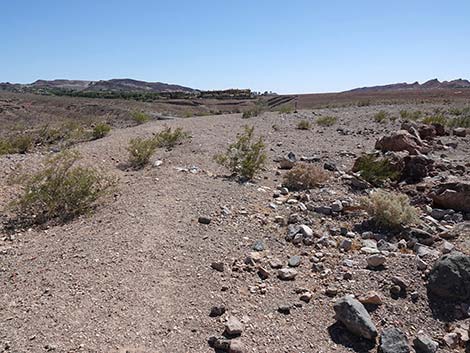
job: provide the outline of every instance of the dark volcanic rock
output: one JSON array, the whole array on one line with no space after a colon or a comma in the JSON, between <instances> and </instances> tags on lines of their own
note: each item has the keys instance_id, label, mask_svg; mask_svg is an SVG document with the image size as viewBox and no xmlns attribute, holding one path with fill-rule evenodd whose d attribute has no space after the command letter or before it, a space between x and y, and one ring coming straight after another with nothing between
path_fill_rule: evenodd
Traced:
<instances>
[{"instance_id":1,"label":"dark volcanic rock","mask_svg":"<svg viewBox=\"0 0 470 353\"><path fill-rule=\"evenodd\" d=\"M430 195L433 201L435 207L447 209L452 209L457 211L470 212L470 183L458 182L449 183L441 184L434 188Z\"/></svg>"},{"instance_id":2,"label":"dark volcanic rock","mask_svg":"<svg viewBox=\"0 0 470 353\"><path fill-rule=\"evenodd\" d=\"M429 280L427 286L429 292L439 297L451 300L466 300L470 299L470 256L459 253L452 253L454 254L443 255L434 265L429 276Z\"/></svg>"},{"instance_id":3,"label":"dark volcanic rock","mask_svg":"<svg viewBox=\"0 0 470 353\"><path fill-rule=\"evenodd\" d=\"M410 349L405 334L396 328L386 328L382 333L380 340L380 345L379 352L384 353L409 353Z\"/></svg>"}]
</instances>

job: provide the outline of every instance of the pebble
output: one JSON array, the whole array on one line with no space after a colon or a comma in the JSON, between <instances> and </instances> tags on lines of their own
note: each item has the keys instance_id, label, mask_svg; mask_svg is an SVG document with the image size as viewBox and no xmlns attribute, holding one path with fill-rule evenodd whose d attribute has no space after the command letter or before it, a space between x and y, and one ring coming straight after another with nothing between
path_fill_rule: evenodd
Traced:
<instances>
[{"instance_id":1,"label":"pebble","mask_svg":"<svg viewBox=\"0 0 470 353\"><path fill-rule=\"evenodd\" d=\"M229 336L240 336L242 333L244 328L242 323L234 316L229 316L225 324L225 333Z\"/></svg>"},{"instance_id":2,"label":"pebble","mask_svg":"<svg viewBox=\"0 0 470 353\"><path fill-rule=\"evenodd\" d=\"M198 221L199 223L207 225L211 223L211 218L206 216L200 216L198 219Z\"/></svg>"},{"instance_id":3,"label":"pebble","mask_svg":"<svg viewBox=\"0 0 470 353\"><path fill-rule=\"evenodd\" d=\"M380 305L384 302L383 301L379 293L375 291L369 291L369 292L359 295L357 299L363 304Z\"/></svg>"},{"instance_id":4,"label":"pebble","mask_svg":"<svg viewBox=\"0 0 470 353\"><path fill-rule=\"evenodd\" d=\"M288 268L283 268L278 271L278 275L279 279L284 280L294 280L296 277L298 273L296 270Z\"/></svg>"},{"instance_id":5,"label":"pebble","mask_svg":"<svg viewBox=\"0 0 470 353\"><path fill-rule=\"evenodd\" d=\"M220 272L224 272L225 266L223 262L212 262L211 264L211 268L212 268L217 271Z\"/></svg>"},{"instance_id":6,"label":"pebble","mask_svg":"<svg viewBox=\"0 0 470 353\"><path fill-rule=\"evenodd\" d=\"M291 306L289 305L280 305L278 308L278 312L279 312L286 315L290 314L291 310Z\"/></svg>"},{"instance_id":7,"label":"pebble","mask_svg":"<svg viewBox=\"0 0 470 353\"><path fill-rule=\"evenodd\" d=\"M254 244L252 248L253 248L253 250L257 251L261 251L265 250L265 248L264 244L262 240L257 240Z\"/></svg>"},{"instance_id":8,"label":"pebble","mask_svg":"<svg viewBox=\"0 0 470 353\"><path fill-rule=\"evenodd\" d=\"M386 257L382 255L378 254L373 254L375 255L372 255L367 258L367 262L368 266L372 268L376 268L384 265L386 261Z\"/></svg>"},{"instance_id":9,"label":"pebble","mask_svg":"<svg viewBox=\"0 0 470 353\"><path fill-rule=\"evenodd\" d=\"M340 249L342 249L346 251L348 251L352 249L352 246L353 244L351 239L343 239L340 244Z\"/></svg>"},{"instance_id":10,"label":"pebble","mask_svg":"<svg viewBox=\"0 0 470 353\"><path fill-rule=\"evenodd\" d=\"M282 268L283 264L281 260L275 258L270 260L269 259L269 264L271 268L276 269Z\"/></svg>"},{"instance_id":11,"label":"pebble","mask_svg":"<svg viewBox=\"0 0 470 353\"><path fill-rule=\"evenodd\" d=\"M225 306L221 305L222 306L213 306L210 311L209 316L212 317L217 317L223 315L225 312L226 311Z\"/></svg>"},{"instance_id":12,"label":"pebble","mask_svg":"<svg viewBox=\"0 0 470 353\"><path fill-rule=\"evenodd\" d=\"M298 267L300 265L301 261L301 257L296 255L289 258L288 262L288 266L291 267Z\"/></svg>"}]
</instances>

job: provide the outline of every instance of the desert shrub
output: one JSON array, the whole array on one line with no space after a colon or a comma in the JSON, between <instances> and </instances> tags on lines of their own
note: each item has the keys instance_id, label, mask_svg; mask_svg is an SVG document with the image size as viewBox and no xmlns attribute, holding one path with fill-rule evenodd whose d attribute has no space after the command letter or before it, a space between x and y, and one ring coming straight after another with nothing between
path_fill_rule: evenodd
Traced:
<instances>
[{"instance_id":1,"label":"desert shrub","mask_svg":"<svg viewBox=\"0 0 470 353\"><path fill-rule=\"evenodd\" d=\"M237 141L229 145L225 154L216 155L215 160L220 164L226 167L233 173L247 179L252 179L264 166L266 160L265 145L262 136L255 140L254 135L254 127L245 126L244 132L238 135Z\"/></svg>"},{"instance_id":2,"label":"desert shrub","mask_svg":"<svg viewBox=\"0 0 470 353\"><path fill-rule=\"evenodd\" d=\"M114 184L114 180L101 174L95 169L75 165L79 159L79 153L72 151L65 151L47 160L45 167L41 170L31 175L27 175L21 178L24 189L23 193L11 206L22 225L38 225L53 221L64 222L91 211L100 197L107 193Z\"/></svg>"},{"instance_id":3,"label":"desert shrub","mask_svg":"<svg viewBox=\"0 0 470 353\"><path fill-rule=\"evenodd\" d=\"M289 114L293 113L295 109L294 108L292 105L288 104L284 105L282 105L279 109L279 113L282 114Z\"/></svg>"},{"instance_id":4,"label":"desert shrub","mask_svg":"<svg viewBox=\"0 0 470 353\"><path fill-rule=\"evenodd\" d=\"M143 124L147 122L151 119L149 115L144 112L136 111L134 111L131 115L134 121L138 124Z\"/></svg>"},{"instance_id":5,"label":"desert shrub","mask_svg":"<svg viewBox=\"0 0 470 353\"><path fill-rule=\"evenodd\" d=\"M458 108L453 108L449 109L449 113L456 116L465 115L470 115L470 107L465 107L460 109Z\"/></svg>"},{"instance_id":6,"label":"desert shrub","mask_svg":"<svg viewBox=\"0 0 470 353\"><path fill-rule=\"evenodd\" d=\"M311 127L311 125L309 121L307 120L300 120L297 125L297 129L302 130L309 130Z\"/></svg>"},{"instance_id":7,"label":"desert shrub","mask_svg":"<svg viewBox=\"0 0 470 353\"><path fill-rule=\"evenodd\" d=\"M105 137L111 130L111 126L105 123L99 123L93 128L92 135L93 139L99 139Z\"/></svg>"},{"instance_id":8,"label":"desert shrub","mask_svg":"<svg viewBox=\"0 0 470 353\"><path fill-rule=\"evenodd\" d=\"M463 115L457 117L449 120L448 123L449 126L454 128L458 127L465 128L470 128L470 114L465 116Z\"/></svg>"},{"instance_id":9,"label":"desert shrub","mask_svg":"<svg viewBox=\"0 0 470 353\"><path fill-rule=\"evenodd\" d=\"M423 123L428 124L439 124L444 126L448 124L448 120L446 116L441 113L439 113L437 114L425 117L422 121Z\"/></svg>"},{"instance_id":10,"label":"desert shrub","mask_svg":"<svg viewBox=\"0 0 470 353\"><path fill-rule=\"evenodd\" d=\"M283 179L283 185L287 187L290 190L305 190L320 186L328 179L327 173L322 169L316 166L304 163L296 164L293 169L289 170L285 175Z\"/></svg>"},{"instance_id":11,"label":"desert shrub","mask_svg":"<svg viewBox=\"0 0 470 353\"><path fill-rule=\"evenodd\" d=\"M370 100L362 100L358 102L357 105L359 107L363 107L370 106L371 103Z\"/></svg>"},{"instance_id":12,"label":"desert shrub","mask_svg":"<svg viewBox=\"0 0 470 353\"><path fill-rule=\"evenodd\" d=\"M184 131L179 127L174 130L169 127L156 134L155 138L155 142L157 147L172 148L178 144L182 143L185 140L191 138L190 134Z\"/></svg>"},{"instance_id":13,"label":"desert shrub","mask_svg":"<svg viewBox=\"0 0 470 353\"><path fill-rule=\"evenodd\" d=\"M386 111L382 110L381 110L375 114L373 118L374 118L374 121L381 123L382 123L386 122L388 117L388 113Z\"/></svg>"},{"instance_id":14,"label":"desert shrub","mask_svg":"<svg viewBox=\"0 0 470 353\"><path fill-rule=\"evenodd\" d=\"M7 138L0 140L0 155L18 153L23 154L27 152L32 148L33 144L33 138L31 135L23 134L19 134L17 135L11 136Z\"/></svg>"},{"instance_id":15,"label":"desert shrub","mask_svg":"<svg viewBox=\"0 0 470 353\"><path fill-rule=\"evenodd\" d=\"M249 110L245 111L242 113L242 117L243 119L247 119L258 116L259 115L263 112L262 111L259 107L256 107Z\"/></svg>"},{"instance_id":16,"label":"desert shrub","mask_svg":"<svg viewBox=\"0 0 470 353\"><path fill-rule=\"evenodd\" d=\"M155 138L135 138L130 140L127 149L129 153L129 158L128 160L131 167L136 169L140 169L149 163L150 159L155 152L157 148L157 142Z\"/></svg>"},{"instance_id":17,"label":"desert shrub","mask_svg":"<svg viewBox=\"0 0 470 353\"><path fill-rule=\"evenodd\" d=\"M403 226L419 223L418 212L416 208L410 205L408 197L403 194L398 194L382 190L374 191L368 198L362 198L362 205L377 226L390 229L399 229Z\"/></svg>"},{"instance_id":18,"label":"desert shrub","mask_svg":"<svg viewBox=\"0 0 470 353\"><path fill-rule=\"evenodd\" d=\"M391 165L390 161L385 158L379 158L371 154L367 154L360 157L356 162L354 168L356 171L360 172L361 177L368 182L376 186L382 185L386 180L390 180L394 181L398 179L401 174Z\"/></svg>"},{"instance_id":19,"label":"desert shrub","mask_svg":"<svg viewBox=\"0 0 470 353\"><path fill-rule=\"evenodd\" d=\"M337 122L337 118L332 116L323 116L325 117L320 117L316 120L316 124L320 126L328 127L333 125Z\"/></svg>"},{"instance_id":20,"label":"desert shrub","mask_svg":"<svg viewBox=\"0 0 470 353\"><path fill-rule=\"evenodd\" d=\"M401 110L400 113L400 117L405 120L416 121L420 119L422 115L422 111L415 111Z\"/></svg>"}]
</instances>

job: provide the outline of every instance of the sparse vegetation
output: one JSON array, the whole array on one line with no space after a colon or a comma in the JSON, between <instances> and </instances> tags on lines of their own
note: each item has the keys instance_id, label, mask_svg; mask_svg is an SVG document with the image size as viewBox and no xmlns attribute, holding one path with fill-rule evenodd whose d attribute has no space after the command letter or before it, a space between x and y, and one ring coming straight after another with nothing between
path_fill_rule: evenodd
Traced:
<instances>
[{"instance_id":1,"label":"sparse vegetation","mask_svg":"<svg viewBox=\"0 0 470 353\"><path fill-rule=\"evenodd\" d=\"M259 107L256 107L249 110L243 112L242 115L242 119L247 119L258 116L259 115L263 112L262 111Z\"/></svg>"},{"instance_id":2,"label":"sparse vegetation","mask_svg":"<svg viewBox=\"0 0 470 353\"><path fill-rule=\"evenodd\" d=\"M359 107L363 107L370 106L371 103L370 100L362 100L358 102L357 105Z\"/></svg>"},{"instance_id":3,"label":"sparse vegetation","mask_svg":"<svg viewBox=\"0 0 470 353\"><path fill-rule=\"evenodd\" d=\"M324 117L320 117L316 120L316 124L320 126L327 127L334 125L337 121L337 118L332 116L322 116Z\"/></svg>"},{"instance_id":4,"label":"sparse vegetation","mask_svg":"<svg viewBox=\"0 0 470 353\"><path fill-rule=\"evenodd\" d=\"M445 126L448 124L448 120L446 116L441 113L439 113L434 115L425 117L422 121L423 123L428 124L439 124Z\"/></svg>"},{"instance_id":5,"label":"sparse vegetation","mask_svg":"<svg viewBox=\"0 0 470 353\"><path fill-rule=\"evenodd\" d=\"M422 111L415 111L401 110L400 113L400 117L405 120L414 121L418 121L422 116Z\"/></svg>"},{"instance_id":6,"label":"sparse vegetation","mask_svg":"<svg viewBox=\"0 0 470 353\"><path fill-rule=\"evenodd\" d=\"M170 149L177 145L182 143L185 140L191 138L190 134L184 131L179 127L174 130L170 127L169 127L156 134L155 139L156 146L162 148L166 148Z\"/></svg>"},{"instance_id":7,"label":"sparse vegetation","mask_svg":"<svg viewBox=\"0 0 470 353\"><path fill-rule=\"evenodd\" d=\"M33 144L33 138L27 134L24 133L12 136L0 140L0 155L18 153L23 154L27 152L32 148Z\"/></svg>"},{"instance_id":8,"label":"sparse vegetation","mask_svg":"<svg viewBox=\"0 0 470 353\"><path fill-rule=\"evenodd\" d=\"M114 184L114 180L100 173L95 169L76 165L79 160L79 152L71 151L65 151L47 160L45 167L41 170L31 175L27 175L21 178L24 189L22 196L10 205L17 216L17 222L22 226L39 225L53 221L66 222L77 216L85 214L91 211L99 198L107 193Z\"/></svg>"},{"instance_id":9,"label":"sparse vegetation","mask_svg":"<svg viewBox=\"0 0 470 353\"><path fill-rule=\"evenodd\" d=\"M293 113L295 109L293 108L295 107L290 104L284 104L286 105L282 105L279 109L279 113L282 114L289 114Z\"/></svg>"},{"instance_id":10,"label":"sparse vegetation","mask_svg":"<svg viewBox=\"0 0 470 353\"><path fill-rule=\"evenodd\" d=\"M363 179L372 184L376 186L381 186L386 180L397 181L400 175L398 171L393 167L388 159L384 158L379 158L372 154L367 154L360 157L355 164L354 169L358 171Z\"/></svg>"},{"instance_id":11,"label":"sparse vegetation","mask_svg":"<svg viewBox=\"0 0 470 353\"><path fill-rule=\"evenodd\" d=\"M266 160L265 145L262 136L255 140L254 135L254 127L245 126L244 132L238 135L237 141L229 145L225 154L216 155L214 158L220 164L228 168L233 173L247 179L252 179L264 166Z\"/></svg>"},{"instance_id":12,"label":"sparse vegetation","mask_svg":"<svg viewBox=\"0 0 470 353\"><path fill-rule=\"evenodd\" d=\"M135 111L131 114L133 119L137 124L143 124L151 120L150 116L147 113L139 111Z\"/></svg>"},{"instance_id":13,"label":"sparse vegetation","mask_svg":"<svg viewBox=\"0 0 470 353\"><path fill-rule=\"evenodd\" d=\"M130 140L127 149L129 153L129 163L132 168L137 169L141 169L149 163L150 159L155 152L158 146L155 138L135 138Z\"/></svg>"},{"instance_id":14,"label":"sparse vegetation","mask_svg":"<svg viewBox=\"0 0 470 353\"><path fill-rule=\"evenodd\" d=\"M297 129L302 130L309 130L311 127L311 123L307 120L300 120L297 125Z\"/></svg>"},{"instance_id":15,"label":"sparse vegetation","mask_svg":"<svg viewBox=\"0 0 470 353\"><path fill-rule=\"evenodd\" d=\"M104 137L111 131L111 126L105 123L98 123L93 129L92 134L92 138L96 140Z\"/></svg>"},{"instance_id":16,"label":"sparse vegetation","mask_svg":"<svg viewBox=\"0 0 470 353\"><path fill-rule=\"evenodd\" d=\"M375 122L381 123L385 123L387 121L388 117L388 113L386 111L382 110L381 110L375 114L374 117L373 116Z\"/></svg>"},{"instance_id":17,"label":"sparse vegetation","mask_svg":"<svg viewBox=\"0 0 470 353\"><path fill-rule=\"evenodd\" d=\"M449 120L448 123L449 127L455 128L458 127L466 128L470 128L470 114L468 115L461 115L455 118Z\"/></svg>"},{"instance_id":18,"label":"sparse vegetation","mask_svg":"<svg viewBox=\"0 0 470 353\"><path fill-rule=\"evenodd\" d=\"M323 184L328 178L327 173L322 169L316 166L309 164L304 163L300 163L295 165L293 169L289 170L285 175L283 179L283 185L285 186L290 190L294 190L294 191L311 189L319 186Z\"/></svg>"},{"instance_id":19,"label":"sparse vegetation","mask_svg":"<svg viewBox=\"0 0 470 353\"><path fill-rule=\"evenodd\" d=\"M398 194L382 190L375 191L367 198L362 198L362 205L377 226L389 229L395 230L408 225L415 224L419 222L418 212L416 208L410 205L408 197L403 194Z\"/></svg>"}]
</instances>

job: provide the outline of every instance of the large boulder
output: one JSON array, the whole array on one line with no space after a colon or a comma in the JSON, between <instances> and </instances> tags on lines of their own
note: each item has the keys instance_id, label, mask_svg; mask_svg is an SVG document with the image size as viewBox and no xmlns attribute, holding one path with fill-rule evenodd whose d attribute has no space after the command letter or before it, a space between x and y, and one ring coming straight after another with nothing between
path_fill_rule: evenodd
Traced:
<instances>
[{"instance_id":1,"label":"large boulder","mask_svg":"<svg viewBox=\"0 0 470 353\"><path fill-rule=\"evenodd\" d=\"M396 328L386 328L382 333L380 339L380 343L379 352L384 353L409 353L410 351L407 338L403 332Z\"/></svg>"},{"instance_id":2,"label":"large boulder","mask_svg":"<svg viewBox=\"0 0 470 353\"><path fill-rule=\"evenodd\" d=\"M452 209L456 211L470 212L470 183L458 182L453 182L451 183L446 183L436 186L433 190L430 195L433 201L435 207L447 209Z\"/></svg>"},{"instance_id":3,"label":"large boulder","mask_svg":"<svg viewBox=\"0 0 470 353\"><path fill-rule=\"evenodd\" d=\"M462 301L470 299L470 257L461 253L452 253L443 256L435 263L430 273L427 288L430 293L442 298L450 300L462 300Z\"/></svg>"},{"instance_id":4,"label":"large boulder","mask_svg":"<svg viewBox=\"0 0 470 353\"><path fill-rule=\"evenodd\" d=\"M375 339L377 336L377 330L369 314L363 305L351 295L348 295L341 298L334 304L335 318L342 323L348 330L354 334L365 338L371 340Z\"/></svg>"},{"instance_id":5,"label":"large boulder","mask_svg":"<svg viewBox=\"0 0 470 353\"><path fill-rule=\"evenodd\" d=\"M433 138L437 135L435 126L427 124L421 124L408 121L404 121L401 126L401 129L404 130L408 131L409 133L418 137L421 139L429 140Z\"/></svg>"},{"instance_id":6,"label":"large boulder","mask_svg":"<svg viewBox=\"0 0 470 353\"><path fill-rule=\"evenodd\" d=\"M416 155L424 151L423 144L419 137L412 135L408 131L404 130L400 130L395 132L388 136L384 136L376 142L375 148L384 152L392 151L396 152L403 151L408 151L411 155Z\"/></svg>"},{"instance_id":7,"label":"large boulder","mask_svg":"<svg viewBox=\"0 0 470 353\"><path fill-rule=\"evenodd\" d=\"M433 168L434 161L424 155L410 155L403 158L404 166L401 175L401 179L409 183L415 183L419 182L423 179L429 175Z\"/></svg>"}]
</instances>

